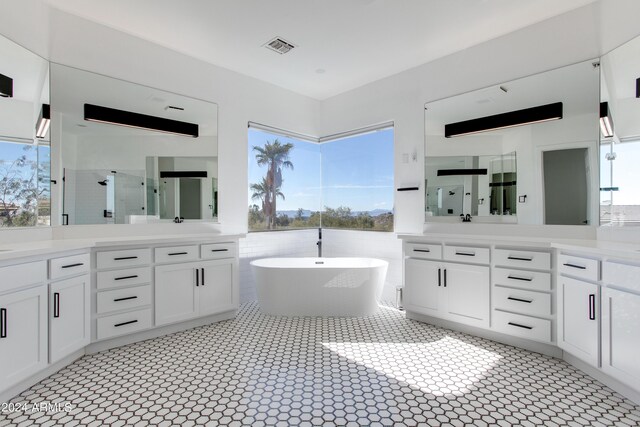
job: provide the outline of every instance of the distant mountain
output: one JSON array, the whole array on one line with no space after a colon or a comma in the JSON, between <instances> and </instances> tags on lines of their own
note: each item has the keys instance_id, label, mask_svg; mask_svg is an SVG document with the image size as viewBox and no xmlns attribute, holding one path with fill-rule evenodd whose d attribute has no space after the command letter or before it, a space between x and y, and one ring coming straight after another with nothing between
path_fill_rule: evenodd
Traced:
<instances>
[{"instance_id":1,"label":"distant mountain","mask_svg":"<svg viewBox=\"0 0 640 427\"><path fill-rule=\"evenodd\" d=\"M379 209L375 209L370 211L353 211L351 216L356 216L362 213L368 213L371 217L376 217L383 214L391 213L390 210ZM277 213L279 215L284 214L290 218L295 218L299 212L296 210L278 210ZM306 219L310 217L314 211L303 209L302 217Z\"/></svg>"}]
</instances>

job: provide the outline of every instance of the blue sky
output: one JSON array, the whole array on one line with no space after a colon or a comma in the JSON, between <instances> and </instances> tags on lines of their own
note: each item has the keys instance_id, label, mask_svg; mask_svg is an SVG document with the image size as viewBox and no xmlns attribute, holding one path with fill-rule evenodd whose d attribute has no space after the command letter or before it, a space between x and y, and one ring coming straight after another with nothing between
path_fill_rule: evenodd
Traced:
<instances>
[{"instance_id":1,"label":"blue sky","mask_svg":"<svg viewBox=\"0 0 640 427\"><path fill-rule=\"evenodd\" d=\"M276 137L282 144L289 142L295 145L289 157L294 165L294 170L284 169L282 191L285 195L285 200L278 199L277 211L302 209L321 210L325 205L334 208L345 205L355 211L368 211L376 209L393 210L393 130L389 129L321 144L312 143L275 135L249 128L249 184L260 182L266 171L266 167L258 167L253 152L253 146L263 146L266 141L273 141ZM249 195L249 204L261 204L251 200Z\"/></svg>"}]
</instances>

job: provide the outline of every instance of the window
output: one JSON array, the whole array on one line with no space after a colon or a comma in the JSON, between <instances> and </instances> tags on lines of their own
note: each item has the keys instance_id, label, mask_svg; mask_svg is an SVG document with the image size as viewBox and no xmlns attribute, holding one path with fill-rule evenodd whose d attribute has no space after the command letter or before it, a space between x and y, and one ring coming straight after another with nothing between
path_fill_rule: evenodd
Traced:
<instances>
[{"instance_id":1,"label":"window","mask_svg":"<svg viewBox=\"0 0 640 427\"><path fill-rule=\"evenodd\" d=\"M369 129L364 132L355 132L319 140L302 135L298 137L260 125L249 128L248 142L249 164L249 231L296 229L321 227L381 231L393 231L394 218L393 213L393 128L388 126Z\"/></svg>"},{"instance_id":2,"label":"window","mask_svg":"<svg viewBox=\"0 0 640 427\"><path fill-rule=\"evenodd\" d=\"M602 141L600 147L600 216L602 224L611 223L615 224L640 225L640 193L637 182L640 177L638 171L637 164L634 160L640 155L640 139L635 139L627 141L615 143L608 141Z\"/></svg>"},{"instance_id":3,"label":"window","mask_svg":"<svg viewBox=\"0 0 640 427\"><path fill-rule=\"evenodd\" d=\"M45 145L39 146L32 144L14 142L0 141L0 227L20 227L50 224L50 148Z\"/></svg>"}]
</instances>

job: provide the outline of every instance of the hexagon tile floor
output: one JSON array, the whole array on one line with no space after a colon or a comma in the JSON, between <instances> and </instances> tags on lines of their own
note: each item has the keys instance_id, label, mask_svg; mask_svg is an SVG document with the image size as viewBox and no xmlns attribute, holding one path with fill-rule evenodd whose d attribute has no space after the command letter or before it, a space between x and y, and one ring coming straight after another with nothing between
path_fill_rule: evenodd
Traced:
<instances>
[{"instance_id":1,"label":"hexagon tile floor","mask_svg":"<svg viewBox=\"0 0 640 427\"><path fill-rule=\"evenodd\" d=\"M453 426L514 425L574 426L585 425L640 425L640 408L595 380L559 360L460 333L405 319L404 314L388 306L382 307L377 315L366 318L281 318L262 315L255 303L243 305L236 319L134 344L84 357L16 397L13 402L43 402L66 404L69 410L23 411L0 414L0 425L199 425L296 426L449 425Z\"/></svg>"}]
</instances>

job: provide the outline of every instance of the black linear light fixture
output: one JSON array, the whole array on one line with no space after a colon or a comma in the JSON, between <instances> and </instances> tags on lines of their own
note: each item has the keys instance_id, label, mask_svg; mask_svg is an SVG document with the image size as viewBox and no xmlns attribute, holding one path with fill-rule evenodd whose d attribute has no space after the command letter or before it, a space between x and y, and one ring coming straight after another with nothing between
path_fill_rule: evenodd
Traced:
<instances>
[{"instance_id":1,"label":"black linear light fixture","mask_svg":"<svg viewBox=\"0 0 640 427\"><path fill-rule=\"evenodd\" d=\"M207 171L160 171L160 178L207 178L208 175Z\"/></svg>"},{"instance_id":2,"label":"black linear light fixture","mask_svg":"<svg viewBox=\"0 0 640 427\"><path fill-rule=\"evenodd\" d=\"M13 79L9 77L2 74L0 74L0 96L3 97L13 97Z\"/></svg>"},{"instance_id":3,"label":"black linear light fixture","mask_svg":"<svg viewBox=\"0 0 640 427\"><path fill-rule=\"evenodd\" d=\"M111 124L172 134L197 138L199 135L199 126L196 124L153 116L89 104L84 104L84 119L88 121Z\"/></svg>"},{"instance_id":4,"label":"black linear light fixture","mask_svg":"<svg viewBox=\"0 0 640 427\"><path fill-rule=\"evenodd\" d=\"M604 137L613 137L614 133L614 126L612 118L608 106L608 102L600 102L600 118L599 120L601 132Z\"/></svg>"},{"instance_id":5,"label":"black linear light fixture","mask_svg":"<svg viewBox=\"0 0 640 427\"><path fill-rule=\"evenodd\" d=\"M472 134L501 129L554 120L558 120L563 118L563 106L562 102L558 102L549 104L483 117L449 124L445 124L445 137L449 138L452 137Z\"/></svg>"},{"instance_id":6,"label":"black linear light fixture","mask_svg":"<svg viewBox=\"0 0 640 427\"><path fill-rule=\"evenodd\" d=\"M437 176L449 176L470 175L487 175L487 169L439 169L437 172Z\"/></svg>"},{"instance_id":7,"label":"black linear light fixture","mask_svg":"<svg viewBox=\"0 0 640 427\"><path fill-rule=\"evenodd\" d=\"M50 118L51 120L50 111L50 104L42 104L42 105L39 117L36 123L36 138L42 139L45 138L50 126Z\"/></svg>"}]
</instances>

